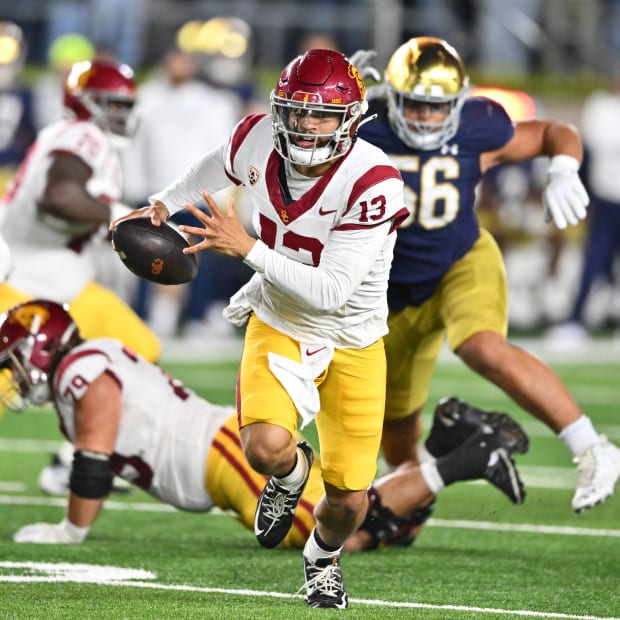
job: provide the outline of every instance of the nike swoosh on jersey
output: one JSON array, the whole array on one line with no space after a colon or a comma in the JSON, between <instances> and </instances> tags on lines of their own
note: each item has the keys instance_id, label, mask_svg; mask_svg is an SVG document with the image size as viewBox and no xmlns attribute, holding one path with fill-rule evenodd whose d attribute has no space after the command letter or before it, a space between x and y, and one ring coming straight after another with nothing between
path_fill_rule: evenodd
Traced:
<instances>
[{"instance_id":1,"label":"nike swoosh on jersey","mask_svg":"<svg viewBox=\"0 0 620 620\"><path fill-rule=\"evenodd\" d=\"M336 210L338 209L330 210L324 210L322 206L319 209L319 215L325 215L332 214L338 211Z\"/></svg>"}]
</instances>

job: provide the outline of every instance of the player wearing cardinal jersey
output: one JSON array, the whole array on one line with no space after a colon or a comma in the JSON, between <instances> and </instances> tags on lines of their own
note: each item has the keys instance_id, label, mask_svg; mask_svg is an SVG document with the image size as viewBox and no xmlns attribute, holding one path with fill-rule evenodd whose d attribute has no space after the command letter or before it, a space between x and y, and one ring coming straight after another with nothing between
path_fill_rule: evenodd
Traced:
<instances>
[{"instance_id":1,"label":"player wearing cardinal jersey","mask_svg":"<svg viewBox=\"0 0 620 620\"><path fill-rule=\"evenodd\" d=\"M135 86L129 68L101 62L76 64L67 80L64 102L75 118L58 121L41 131L0 203L0 230L10 246L15 266L7 282L0 289L0 310L5 310L21 301L37 297L72 303L72 310L85 337L117 337L152 361L159 357L160 346L156 337L127 305L111 291L96 283L95 238L101 243L112 214L122 212L120 159L114 145L116 139L127 133L127 119L134 101Z\"/></svg>"},{"instance_id":2,"label":"player wearing cardinal jersey","mask_svg":"<svg viewBox=\"0 0 620 620\"><path fill-rule=\"evenodd\" d=\"M252 529L257 500L266 478L251 469L241 450L238 426L234 409L209 403L153 365L123 346L118 340L105 338L83 341L66 309L50 300L34 300L12 308L2 328L3 368L26 368L27 378L12 390L3 389L0 398L8 407L20 410L27 404L43 404L51 400L59 417L61 432L77 448L72 468L67 519L60 524L39 524L23 527L14 538L19 542L82 542L98 513L110 489L113 473L165 502L183 510L206 512L216 506L234 513L245 527ZM284 541L285 546L302 547L314 525L313 507L323 492L318 461L292 528ZM38 334L36 343L30 348L22 346L33 332Z\"/></svg>"},{"instance_id":3,"label":"player wearing cardinal jersey","mask_svg":"<svg viewBox=\"0 0 620 620\"><path fill-rule=\"evenodd\" d=\"M412 217L398 231L388 292L390 333L386 340L388 386L383 441L384 456L393 466L410 459L428 458L429 444L415 448L421 432L421 411L428 396L431 377L445 335L451 349L474 370L506 392L513 400L556 432L579 463L577 489L571 504L580 513L611 496L620 473L620 451L599 434L554 372L534 356L506 341L508 323L506 274L500 252L490 233L480 228L474 211L476 185L485 171L499 162L519 161L542 155L552 158L543 197L546 219L561 229L585 217L588 197L578 175L582 154L580 137L573 127L559 121L534 119L512 123L502 107L487 98L467 98L468 78L458 53L444 41L431 37L417 37L397 48L386 68L384 88L387 102L378 103L379 118L363 126L360 135L385 151L404 177L406 197L412 206Z\"/></svg>"},{"instance_id":4,"label":"player wearing cardinal jersey","mask_svg":"<svg viewBox=\"0 0 620 620\"><path fill-rule=\"evenodd\" d=\"M396 228L409 213L403 204L402 177L380 150L357 138L357 129L366 105L364 83L358 71L342 54L328 50L311 50L289 62L271 95L272 115L245 117L234 130L228 144L205 156L180 178L150 199L151 205L129 216L149 217L157 224L185 206L206 226L179 228L203 238L188 251L211 249L243 259L256 273L234 297L224 314L237 325L248 321L238 383L238 409L244 453L255 470L271 475L256 508L255 533L262 546L276 547L288 532L312 462L308 447L294 440L299 417L306 423L316 415L326 496L315 508L317 524L304 549L304 564L309 606L346 608L347 600L339 565L341 545L363 520L367 505L366 489L375 475L385 395L385 356L382 338L387 330L387 284ZM231 202L223 215L209 194L232 183L245 185L254 207L253 224L259 240L251 238L240 224ZM212 211L209 217L191 205L203 196Z\"/></svg>"}]
</instances>

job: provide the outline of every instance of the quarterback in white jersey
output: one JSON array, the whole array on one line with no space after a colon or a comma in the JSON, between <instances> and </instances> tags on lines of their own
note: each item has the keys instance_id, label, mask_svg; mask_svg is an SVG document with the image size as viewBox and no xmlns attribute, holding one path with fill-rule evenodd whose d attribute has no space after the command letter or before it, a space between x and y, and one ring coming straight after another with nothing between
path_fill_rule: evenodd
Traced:
<instances>
[{"instance_id":1,"label":"quarterback in white jersey","mask_svg":"<svg viewBox=\"0 0 620 620\"><path fill-rule=\"evenodd\" d=\"M387 283L397 227L407 216L401 176L381 151L356 138L361 117L367 107L363 78L342 53L315 48L292 60L283 71L271 96L271 116L248 116L236 126L227 145L206 155L181 177L150 198L151 205L125 217L149 217L155 226L185 206L205 227L181 226L181 230L203 238L185 252L211 249L243 260L257 273L232 299L224 314L237 325L247 324L238 385L238 409L244 453L254 469L270 476L257 505L254 531L261 546L276 547L289 532L312 462L309 446L297 443L294 436L300 416L305 424L315 417L320 441L321 469L326 495L315 508L317 524L304 549L304 568L309 606L345 608L348 604L339 565L341 546L362 521L368 504L366 489L375 475L385 398L386 367L382 337L387 331ZM246 233L230 201L226 213L220 212L210 194L232 183L246 185L253 208L253 224L258 240ZM212 213L209 217L192 204L204 197Z\"/></svg>"},{"instance_id":2,"label":"quarterback in white jersey","mask_svg":"<svg viewBox=\"0 0 620 620\"><path fill-rule=\"evenodd\" d=\"M130 124L136 89L131 70L124 65L101 61L76 63L68 76L65 87L65 106L71 117L56 122L41 131L0 202L0 231L11 248L14 266L7 282L0 287L0 310L5 310L20 302L37 297L72 303L72 311L85 337L116 337L151 361L158 358L160 351L159 341L127 304L114 293L96 281L99 276L97 254L106 238L108 223L112 217L130 210L120 202L122 187L121 162L115 145L131 133Z\"/></svg>"}]
</instances>

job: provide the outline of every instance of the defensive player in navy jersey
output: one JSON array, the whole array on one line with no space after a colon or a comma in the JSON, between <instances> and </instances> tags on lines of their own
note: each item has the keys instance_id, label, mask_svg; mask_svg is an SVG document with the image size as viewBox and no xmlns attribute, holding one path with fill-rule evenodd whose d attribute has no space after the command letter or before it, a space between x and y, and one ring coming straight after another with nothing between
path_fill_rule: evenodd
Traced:
<instances>
[{"instance_id":1,"label":"defensive player in navy jersey","mask_svg":"<svg viewBox=\"0 0 620 620\"><path fill-rule=\"evenodd\" d=\"M484 172L496 164L546 155L551 158L544 195L545 219L563 229L584 219L589 198L578 177L583 145L573 126L554 120L530 120L513 123L500 105L483 97L467 97L468 77L458 53L443 40L419 36L398 47L386 68L383 92L385 99L376 99L371 109L379 118L361 125L360 136L383 149L402 174L411 215L398 232L389 284L390 332L385 342L388 356L388 387L382 448L387 462L394 466L409 459L420 460L432 458L437 447L428 443L417 445L421 432L421 411L427 401L431 376L445 335L450 347L468 366L499 387L519 405L551 428L569 448L577 465L577 487L571 507L580 513L609 498L620 475L620 450L599 433L555 373L540 360L506 340L508 323L506 274L499 248L490 234L479 226L474 209L476 187Z\"/></svg>"}]
</instances>

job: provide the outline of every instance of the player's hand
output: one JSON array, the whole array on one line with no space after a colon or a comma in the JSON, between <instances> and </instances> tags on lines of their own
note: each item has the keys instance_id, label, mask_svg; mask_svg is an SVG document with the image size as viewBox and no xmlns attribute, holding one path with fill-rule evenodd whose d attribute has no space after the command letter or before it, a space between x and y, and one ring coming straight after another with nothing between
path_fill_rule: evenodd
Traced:
<instances>
[{"instance_id":1,"label":"player's hand","mask_svg":"<svg viewBox=\"0 0 620 620\"><path fill-rule=\"evenodd\" d=\"M69 522L66 518L58 524L44 523L37 523L24 526L17 531L13 537L14 542L21 543L56 544L77 544L82 543L89 531L89 527L78 527Z\"/></svg>"},{"instance_id":2,"label":"player's hand","mask_svg":"<svg viewBox=\"0 0 620 620\"><path fill-rule=\"evenodd\" d=\"M586 217L589 198L586 190L582 183L578 173L579 163L576 158L566 155L557 155L552 158L548 173L548 181L543 193L543 202L545 209L545 222L553 221L557 228L564 229L569 225L576 225Z\"/></svg>"},{"instance_id":3,"label":"player's hand","mask_svg":"<svg viewBox=\"0 0 620 620\"><path fill-rule=\"evenodd\" d=\"M202 237L202 240L183 250L184 254L192 254L207 249L211 249L231 257L245 258L256 242L245 230L237 216L234 206L234 201L230 197L227 203L226 213L222 213L211 195L207 192L203 192L203 197L212 215L209 215L188 202L184 207L202 223L203 227L180 225L179 230L184 233Z\"/></svg>"},{"instance_id":4,"label":"player's hand","mask_svg":"<svg viewBox=\"0 0 620 620\"><path fill-rule=\"evenodd\" d=\"M158 226L167 220L169 214L168 210L164 204L160 202L155 202L154 204L133 210L125 215L111 220L109 226L110 232L119 223L126 220L141 217L148 217L153 225ZM110 216L114 218L114 213Z\"/></svg>"},{"instance_id":5,"label":"player's hand","mask_svg":"<svg viewBox=\"0 0 620 620\"><path fill-rule=\"evenodd\" d=\"M349 62L357 68L364 79L372 78L374 81L379 82L383 80L378 70L373 66L372 62L376 57L378 53L374 50L368 50L360 49L353 53L349 58Z\"/></svg>"}]
</instances>

